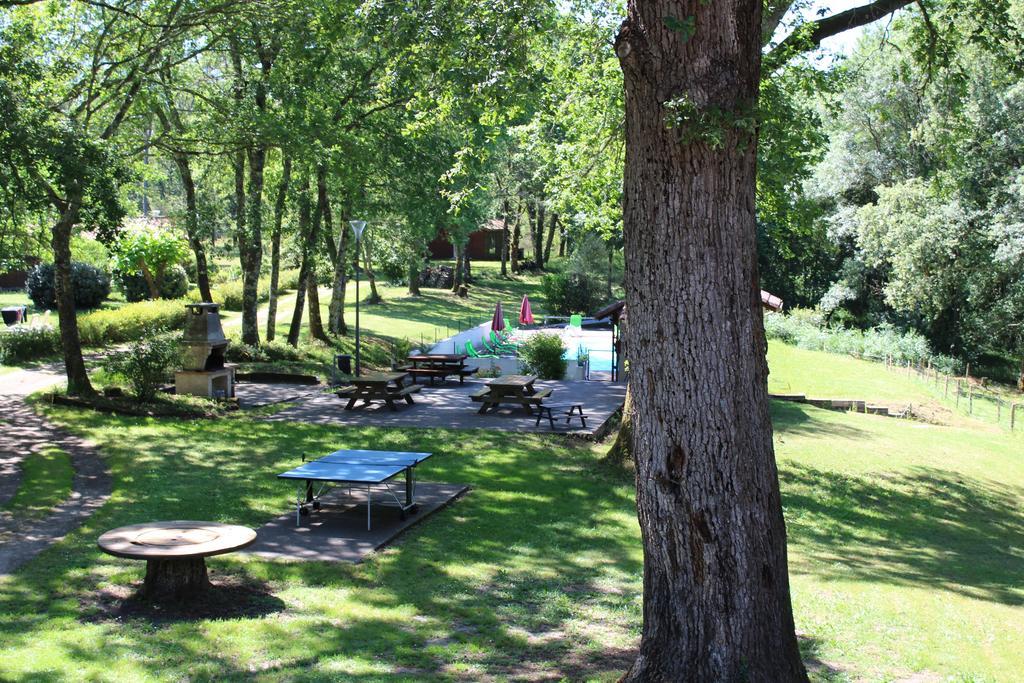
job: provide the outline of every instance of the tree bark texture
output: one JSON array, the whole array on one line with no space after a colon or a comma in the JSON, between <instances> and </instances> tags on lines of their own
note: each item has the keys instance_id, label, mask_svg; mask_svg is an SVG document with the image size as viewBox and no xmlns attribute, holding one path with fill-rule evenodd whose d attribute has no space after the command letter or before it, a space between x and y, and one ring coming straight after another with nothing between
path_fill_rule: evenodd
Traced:
<instances>
[{"instance_id":1,"label":"tree bark texture","mask_svg":"<svg viewBox=\"0 0 1024 683\"><path fill-rule=\"evenodd\" d=\"M413 296L422 296L420 281L421 281L421 276L422 256L414 261L410 263L408 271L408 293Z\"/></svg>"},{"instance_id":2,"label":"tree bark texture","mask_svg":"<svg viewBox=\"0 0 1024 683\"><path fill-rule=\"evenodd\" d=\"M544 254L544 262L547 263L550 259L551 251L553 243L553 239L556 232L559 221L559 216L557 212L552 212L550 218L550 223L546 239Z\"/></svg>"},{"instance_id":3,"label":"tree bark texture","mask_svg":"<svg viewBox=\"0 0 1024 683\"><path fill-rule=\"evenodd\" d=\"M371 246L366 234L364 233L361 243L364 253L363 268L370 286L370 295L364 302L368 304L378 304L383 301L379 294L376 286L375 275L373 270L371 258L372 254Z\"/></svg>"},{"instance_id":4,"label":"tree bark texture","mask_svg":"<svg viewBox=\"0 0 1024 683\"><path fill-rule=\"evenodd\" d=\"M248 149L247 156L249 173L246 200L247 215L244 236L244 243L240 243L242 264L243 287L242 336L243 343L255 346L259 346L258 314L258 290L262 256L262 203L266 150L264 146L258 145Z\"/></svg>"},{"instance_id":5,"label":"tree bark texture","mask_svg":"<svg viewBox=\"0 0 1024 683\"><path fill-rule=\"evenodd\" d=\"M72 232L79 219L79 215L83 199L77 195L68 198L59 218L53 228L51 245L54 257L54 269L55 289L62 350L68 382L68 394L80 396L90 396L95 393L88 376L82 354L80 338L78 330L73 286L71 276L71 253L70 244Z\"/></svg>"},{"instance_id":6,"label":"tree bark texture","mask_svg":"<svg viewBox=\"0 0 1024 683\"><path fill-rule=\"evenodd\" d=\"M632 421L638 512L644 547L644 620L639 654L624 681L805 681L791 610L785 535L768 404L766 350L756 268L755 205L756 136L748 122L758 102L761 0L629 0L627 16L615 43L624 73L627 147L624 183L624 220Z\"/></svg>"},{"instance_id":7,"label":"tree bark texture","mask_svg":"<svg viewBox=\"0 0 1024 683\"><path fill-rule=\"evenodd\" d=\"M319 284L316 272L316 256L317 250L320 245L320 232L325 216L329 221L329 209L326 190L325 171L321 165L317 170L317 202L307 242L308 256L310 265L307 280L307 289L309 313L309 331L310 337L322 341L328 341L323 325L320 309L319 294L318 288Z\"/></svg>"},{"instance_id":8,"label":"tree bark texture","mask_svg":"<svg viewBox=\"0 0 1024 683\"><path fill-rule=\"evenodd\" d=\"M502 204L502 234L501 255L500 274L502 278L508 278L509 241L510 237L509 226L509 203L505 199Z\"/></svg>"},{"instance_id":9,"label":"tree bark texture","mask_svg":"<svg viewBox=\"0 0 1024 683\"><path fill-rule=\"evenodd\" d=\"M520 215L517 215L514 222L511 241L510 254L510 266L513 274L518 273L520 269L519 256L521 236L521 226Z\"/></svg>"},{"instance_id":10,"label":"tree bark texture","mask_svg":"<svg viewBox=\"0 0 1024 683\"><path fill-rule=\"evenodd\" d=\"M338 335L347 335L348 330L344 315L347 280L346 276L348 265L346 254L347 238L349 227L348 222L350 213L345 202L339 224L339 234L337 245L336 257L334 261L334 275L331 301L329 305L328 326L331 333Z\"/></svg>"},{"instance_id":11,"label":"tree bark texture","mask_svg":"<svg viewBox=\"0 0 1024 683\"><path fill-rule=\"evenodd\" d=\"M463 261L463 255L464 247L459 243L453 242L453 245L455 257L455 262L454 266L452 292L456 294L464 283L462 265Z\"/></svg>"},{"instance_id":12,"label":"tree bark texture","mask_svg":"<svg viewBox=\"0 0 1024 683\"><path fill-rule=\"evenodd\" d=\"M291 173L291 157L284 153L282 161L282 174L275 199L273 224L271 238L271 268L266 335L266 341L272 341L276 335L276 322L280 268L280 253L283 219Z\"/></svg>"},{"instance_id":13,"label":"tree bark texture","mask_svg":"<svg viewBox=\"0 0 1024 683\"><path fill-rule=\"evenodd\" d=\"M186 600L198 597L202 592L211 587L204 558L189 558L185 559L148 560L143 589L143 594L148 598L159 601L164 600Z\"/></svg>"},{"instance_id":14,"label":"tree bark texture","mask_svg":"<svg viewBox=\"0 0 1024 683\"><path fill-rule=\"evenodd\" d=\"M309 285L311 265L310 251L311 211L311 203L309 195L309 179L307 174L300 179L298 198L298 227L300 239L303 246L300 265L299 282L296 294L296 300L287 341L292 347L297 347L299 339L307 289Z\"/></svg>"}]
</instances>

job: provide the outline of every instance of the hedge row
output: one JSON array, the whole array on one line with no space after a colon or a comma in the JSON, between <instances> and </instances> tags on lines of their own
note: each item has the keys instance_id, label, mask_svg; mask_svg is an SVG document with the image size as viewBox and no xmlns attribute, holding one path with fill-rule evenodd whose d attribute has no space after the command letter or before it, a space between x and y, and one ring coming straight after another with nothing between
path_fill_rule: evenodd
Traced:
<instances>
[{"instance_id":1,"label":"hedge row","mask_svg":"<svg viewBox=\"0 0 1024 683\"><path fill-rule=\"evenodd\" d=\"M183 330L187 313L184 300L167 300L161 299L128 304L116 309L109 309L91 312L78 317L79 333L83 346L101 346L137 340L150 331L162 331Z\"/></svg>"}]
</instances>

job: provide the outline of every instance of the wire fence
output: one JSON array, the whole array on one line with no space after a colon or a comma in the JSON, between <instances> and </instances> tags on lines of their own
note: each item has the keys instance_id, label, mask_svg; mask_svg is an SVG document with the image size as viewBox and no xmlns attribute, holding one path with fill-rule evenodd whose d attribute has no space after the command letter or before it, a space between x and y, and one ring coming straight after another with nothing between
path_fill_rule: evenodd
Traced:
<instances>
[{"instance_id":1,"label":"wire fence","mask_svg":"<svg viewBox=\"0 0 1024 683\"><path fill-rule=\"evenodd\" d=\"M887 369L895 373L902 373L924 385L928 392L954 411L1010 430L1024 432L1024 396L1012 390L997 391L985 385L985 380L944 373L926 363L898 362L890 356L884 359Z\"/></svg>"}]
</instances>

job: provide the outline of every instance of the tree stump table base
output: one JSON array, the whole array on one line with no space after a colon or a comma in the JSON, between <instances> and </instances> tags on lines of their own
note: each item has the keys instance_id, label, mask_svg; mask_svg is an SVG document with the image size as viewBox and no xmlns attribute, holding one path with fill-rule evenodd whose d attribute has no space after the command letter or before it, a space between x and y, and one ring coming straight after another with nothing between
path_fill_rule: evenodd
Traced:
<instances>
[{"instance_id":1,"label":"tree stump table base","mask_svg":"<svg viewBox=\"0 0 1024 683\"><path fill-rule=\"evenodd\" d=\"M246 547L255 541L256 533L246 527L199 521L169 521L134 525L118 528L103 534L98 541L99 547L105 552L114 556L148 561L143 590L144 597L160 600L167 599L184 600L201 595L211 587L205 563L205 557L231 552Z\"/></svg>"}]
</instances>

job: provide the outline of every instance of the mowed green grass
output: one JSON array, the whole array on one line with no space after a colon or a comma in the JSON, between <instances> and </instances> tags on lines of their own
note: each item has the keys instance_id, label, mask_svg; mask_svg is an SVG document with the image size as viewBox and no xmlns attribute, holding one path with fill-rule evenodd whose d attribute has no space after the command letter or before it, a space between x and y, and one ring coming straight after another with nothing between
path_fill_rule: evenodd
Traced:
<instances>
[{"instance_id":1,"label":"mowed green grass","mask_svg":"<svg viewBox=\"0 0 1024 683\"><path fill-rule=\"evenodd\" d=\"M61 449L54 447L46 447L38 452L30 454L21 464L22 474L22 483L14 496L7 503L4 509L20 517L36 517L46 514L56 505L66 500L71 492L74 473L70 457Z\"/></svg>"},{"instance_id":2,"label":"mowed green grass","mask_svg":"<svg viewBox=\"0 0 1024 683\"><path fill-rule=\"evenodd\" d=\"M886 369L885 365L859 359L849 356L799 348L771 339L768 344L769 392L783 394L802 394L816 398L857 399L872 401L916 403L935 400L922 383L900 371Z\"/></svg>"},{"instance_id":3,"label":"mowed green grass","mask_svg":"<svg viewBox=\"0 0 1024 683\"><path fill-rule=\"evenodd\" d=\"M614 680L628 663L641 627L642 559L630 477L599 465L600 449L548 436L475 431L360 429L258 422L244 417L211 423L132 419L54 409L52 414L101 446L117 482L112 500L78 531L0 585L0 678L16 680L435 680L559 676L572 680ZM797 626L815 680L896 680L919 672L939 680L1014 681L1024 669L1024 441L993 429L938 426L777 403L773 406L784 508L789 530L790 569ZM267 562L229 557L210 560L214 576L241 575L269 582L280 611L260 617L155 624L140 620L104 621L90 604L97 591L140 580L142 566L98 553L94 538L113 526L152 519L198 518L256 526L288 509L290 489L273 478L304 452L320 452L344 446L431 450L437 455L422 467L422 479L471 484L472 492L361 565Z\"/></svg>"}]
</instances>

